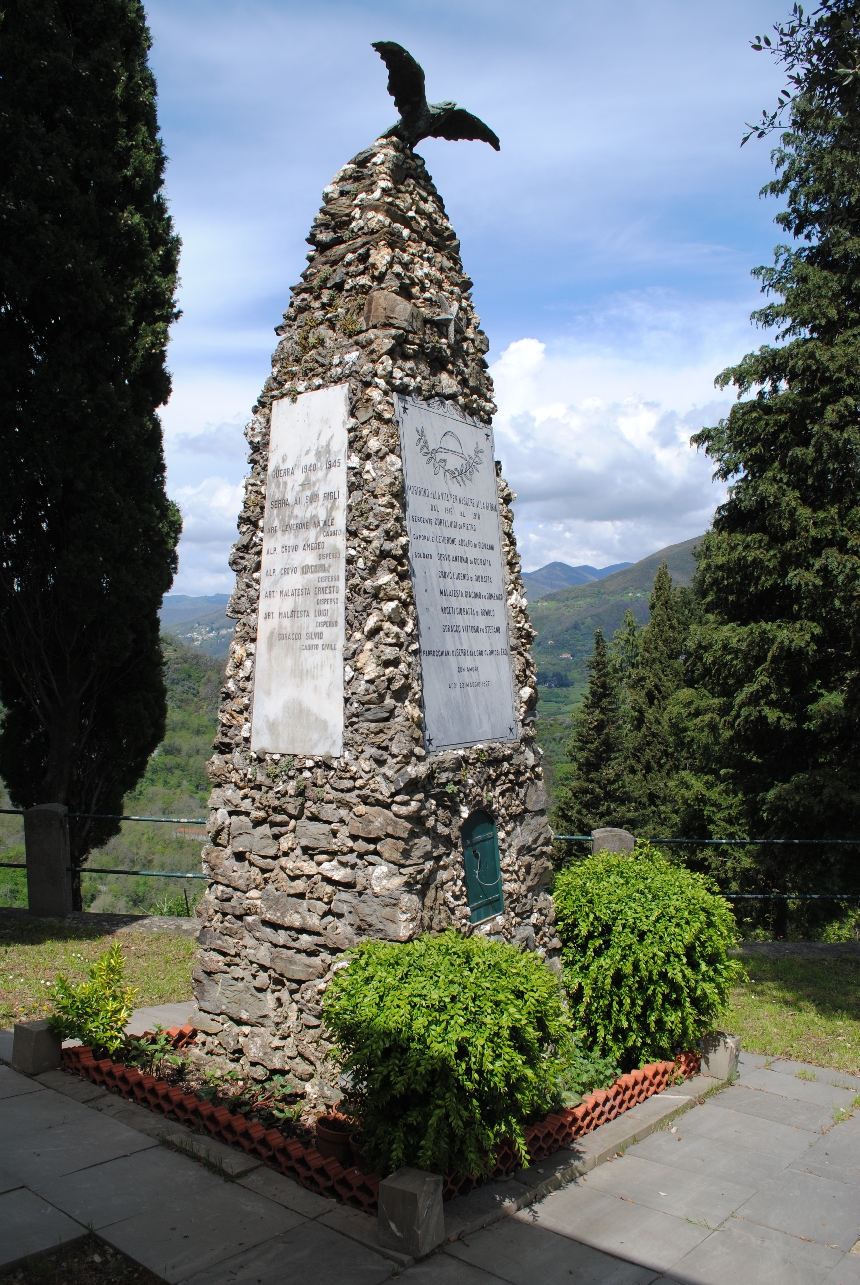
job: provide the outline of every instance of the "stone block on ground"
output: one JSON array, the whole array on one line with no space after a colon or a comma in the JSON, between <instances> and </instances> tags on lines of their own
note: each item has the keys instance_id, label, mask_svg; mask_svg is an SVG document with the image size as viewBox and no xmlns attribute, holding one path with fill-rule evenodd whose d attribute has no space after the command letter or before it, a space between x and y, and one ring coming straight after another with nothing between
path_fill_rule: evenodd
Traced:
<instances>
[{"instance_id":1,"label":"stone block on ground","mask_svg":"<svg viewBox=\"0 0 860 1285\"><path fill-rule=\"evenodd\" d=\"M415 1258L423 1257L435 1248L445 1237L445 1224L442 1202L443 1180L441 1176L408 1167L402 1167L380 1183L379 1193L378 1222L380 1243Z\"/></svg>"},{"instance_id":2,"label":"stone block on ground","mask_svg":"<svg viewBox=\"0 0 860 1285\"><path fill-rule=\"evenodd\" d=\"M0 1195L0 1271L11 1268L21 1261L74 1242L87 1234L87 1229L24 1187Z\"/></svg>"},{"instance_id":3,"label":"stone block on ground","mask_svg":"<svg viewBox=\"0 0 860 1285\"><path fill-rule=\"evenodd\" d=\"M635 837L630 833L620 828L604 827L591 831L592 843L592 853L597 853L604 850L612 853L631 852L635 849Z\"/></svg>"},{"instance_id":4,"label":"stone block on ground","mask_svg":"<svg viewBox=\"0 0 860 1285\"><path fill-rule=\"evenodd\" d=\"M62 1040L60 1036L51 1031L47 1019L15 1024L12 1057L13 1068L21 1073L33 1076L59 1068L61 1063Z\"/></svg>"},{"instance_id":5,"label":"stone block on ground","mask_svg":"<svg viewBox=\"0 0 860 1285\"><path fill-rule=\"evenodd\" d=\"M702 1074L724 1081L737 1073L740 1050L740 1037L717 1031L705 1037L700 1067Z\"/></svg>"}]
</instances>

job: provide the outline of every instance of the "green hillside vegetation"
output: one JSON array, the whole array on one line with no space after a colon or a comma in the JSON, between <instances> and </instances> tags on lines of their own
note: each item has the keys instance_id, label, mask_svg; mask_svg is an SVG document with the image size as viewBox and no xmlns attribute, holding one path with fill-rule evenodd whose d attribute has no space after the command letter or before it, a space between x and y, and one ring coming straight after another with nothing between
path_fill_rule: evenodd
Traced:
<instances>
[{"instance_id":1,"label":"green hillside vegetation","mask_svg":"<svg viewBox=\"0 0 860 1285\"><path fill-rule=\"evenodd\" d=\"M162 639L168 697L167 735L150 758L139 786L125 798L123 811L128 814L204 818L210 788L205 769L215 730L223 663L201 649L188 647L168 633ZM198 824L185 827L173 824L124 822L120 833L90 855L87 866L120 869L199 871L204 826ZM201 892L201 882L88 874L85 865L82 879L84 910L138 913L186 913L185 892L192 907ZM23 826L19 817L0 816L0 861L24 861ZM0 905L26 905L25 871L0 870ZM5 791L0 806L10 806Z\"/></svg>"},{"instance_id":2,"label":"green hillside vegetation","mask_svg":"<svg viewBox=\"0 0 860 1285\"><path fill-rule=\"evenodd\" d=\"M195 597L187 595L171 594L165 598L159 613L162 629L189 646L219 658L226 658L232 638L235 622L226 615L226 608L229 598L228 594L219 594Z\"/></svg>"},{"instance_id":3,"label":"green hillside vegetation","mask_svg":"<svg viewBox=\"0 0 860 1285\"><path fill-rule=\"evenodd\" d=\"M572 586L529 603L529 618L539 634L532 649L538 671L539 693L537 739L546 757L548 783L552 794L566 775L566 748L571 732L571 713L580 705L588 680L586 664L593 651L595 630L599 628L609 640L630 610L640 626L649 619L648 601L658 569L664 560L674 585L689 586L695 570L693 552L703 537L697 537L661 550L596 582Z\"/></svg>"}]
</instances>

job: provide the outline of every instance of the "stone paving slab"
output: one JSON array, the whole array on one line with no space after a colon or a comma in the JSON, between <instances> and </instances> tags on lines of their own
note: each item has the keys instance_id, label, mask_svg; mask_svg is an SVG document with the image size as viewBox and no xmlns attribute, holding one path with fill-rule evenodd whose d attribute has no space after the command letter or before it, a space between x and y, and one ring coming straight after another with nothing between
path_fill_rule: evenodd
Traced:
<instances>
[{"instance_id":1,"label":"stone paving slab","mask_svg":"<svg viewBox=\"0 0 860 1285\"><path fill-rule=\"evenodd\" d=\"M819 1285L839 1263L840 1255L838 1251L766 1228L743 1223L732 1217L724 1227L709 1237L676 1264L673 1270L660 1282L664 1285L740 1285Z\"/></svg>"},{"instance_id":2,"label":"stone paving slab","mask_svg":"<svg viewBox=\"0 0 860 1285\"><path fill-rule=\"evenodd\" d=\"M732 1085L721 1094L715 1104L721 1109L755 1117L760 1119L793 1127L812 1133L822 1133L833 1126L833 1111L812 1104L791 1099L782 1095L745 1086Z\"/></svg>"},{"instance_id":3,"label":"stone paving slab","mask_svg":"<svg viewBox=\"0 0 860 1285\"><path fill-rule=\"evenodd\" d=\"M766 1184L737 1211L737 1217L798 1237L803 1237L848 1252L860 1237L860 1204L855 1187L791 1168Z\"/></svg>"},{"instance_id":4,"label":"stone paving slab","mask_svg":"<svg viewBox=\"0 0 860 1285\"><path fill-rule=\"evenodd\" d=\"M707 1173L698 1174L643 1158L637 1146L632 1154L602 1166L590 1175L589 1188L680 1218L714 1227L721 1223L735 1210L746 1203L756 1192L755 1185L743 1186L739 1183L715 1178Z\"/></svg>"},{"instance_id":5,"label":"stone paving slab","mask_svg":"<svg viewBox=\"0 0 860 1285\"><path fill-rule=\"evenodd\" d=\"M843 1258L841 1262L828 1273L822 1280L820 1285L860 1285L860 1254L851 1253Z\"/></svg>"},{"instance_id":6,"label":"stone paving slab","mask_svg":"<svg viewBox=\"0 0 860 1285\"><path fill-rule=\"evenodd\" d=\"M657 1272L666 1271L711 1233L710 1228L590 1188L592 1175L514 1215L518 1220L541 1227Z\"/></svg>"},{"instance_id":7,"label":"stone paving slab","mask_svg":"<svg viewBox=\"0 0 860 1285\"><path fill-rule=\"evenodd\" d=\"M40 1090L40 1085L32 1079L13 1070L6 1066L0 1066L0 1099L4 1099L37 1092Z\"/></svg>"},{"instance_id":8,"label":"stone paving slab","mask_svg":"<svg viewBox=\"0 0 860 1285\"><path fill-rule=\"evenodd\" d=\"M791 1168L852 1185L856 1188L860 1187L860 1120L855 1116L827 1133L792 1164ZM860 1201L860 1191L857 1196Z\"/></svg>"},{"instance_id":9,"label":"stone paving slab","mask_svg":"<svg viewBox=\"0 0 860 1285\"><path fill-rule=\"evenodd\" d=\"M814 1082L768 1070L757 1070L743 1074L738 1081L738 1086L760 1090L795 1101L821 1107L831 1108L835 1106L850 1110L857 1092L851 1088L842 1088L820 1081Z\"/></svg>"},{"instance_id":10,"label":"stone paving slab","mask_svg":"<svg viewBox=\"0 0 860 1285\"><path fill-rule=\"evenodd\" d=\"M678 1130L685 1139L706 1138L726 1143L734 1150L741 1147L745 1153L750 1151L763 1152L788 1164L802 1156L822 1134L797 1127L764 1119L738 1111L723 1103L730 1101L726 1092L710 1099L703 1107L689 1113L678 1124ZM651 1136L662 1137L662 1133Z\"/></svg>"},{"instance_id":11,"label":"stone paving slab","mask_svg":"<svg viewBox=\"0 0 860 1285\"><path fill-rule=\"evenodd\" d=\"M504 1279L482 1268L476 1267L452 1257L447 1253L437 1253L419 1262L402 1275L395 1278L406 1285L507 1285Z\"/></svg>"},{"instance_id":12,"label":"stone paving slab","mask_svg":"<svg viewBox=\"0 0 860 1285\"><path fill-rule=\"evenodd\" d=\"M330 1211L338 1206L338 1202L308 1190L294 1181L271 1169L262 1166L237 1180L239 1184L258 1194L274 1201L308 1218L315 1218Z\"/></svg>"},{"instance_id":13,"label":"stone paving slab","mask_svg":"<svg viewBox=\"0 0 860 1285\"><path fill-rule=\"evenodd\" d=\"M378 1219L374 1216L336 1202L334 1208L317 1217L317 1223L343 1234L389 1259L401 1269L409 1267L416 1261L409 1255L379 1244Z\"/></svg>"},{"instance_id":14,"label":"stone paving slab","mask_svg":"<svg viewBox=\"0 0 860 1285\"><path fill-rule=\"evenodd\" d=\"M618 1259L564 1236L559 1236L538 1226L529 1226L517 1219L510 1218L446 1247L446 1253L491 1273L512 1285L552 1285L556 1282L568 1282L572 1285L648 1285L656 1279L653 1271ZM402 1279L410 1283L414 1274L410 1270Z\"/></svg>"},{"instance_id":15,"label":"stone paving slab","mask_svg":"<svg viewBox=\"0 0 860 1285\"><path fill-rule=\"evenodd\" d=\"M314 1221L305 1223L294 1231L270 1239L189 1277L173 1275L166 1278L172 1281L187 1280L190 1285L375 1285L391 1276L396 1269L392 1262Z\"/></svg>"},{"instance_id":16,"label":"stone paving slab","mask_svg":"<svg viewBox=\"0 0 860 1285\"><path fill-rule=\"evenodd\" d=\"M739 1137L728 1143L687 1129L682 1122L675 1134L666 1130L655 1133L637 1145L635 1154L645 1161L652 1161L692 1175L705 1174L717 1180L723 1179L755 1189L787 1167L794 1158L809 1151L808 1141L801 1136L789 1154L778 1155L759 1147L748 1145Z\"/></svg>"},{"instance_id":17,"label":"stone paving slab","mask_svg":"<svg viewBox=\"0 0 860 1285\"><path fill-rule=\"evenodd\" d=\"M86 1104L92 1104L98 1099L105 1099L111 1096L106 1089L89 1081L61 1070L56 1070L43 1073L35 1077L35 1081L44 1087L53 1089L76 1101Z\"/></svg>"},{"instance_id":18,"label":"stone paving slab","mask_svg":"<svg viewBox=\"0 0 860 1285\"><path fill-rule=\"evenodd\" d=\"M797 1071L803 1071L812 1076L819 1082L845 1088L853 1089L855 1093L860 1092L860 1076L854 1076L840 1071L824 1068L810 1064L781 1058L779 1059L758 1059L762 1064L761 1068L770 1072L797 1078Z\"/></svg>"},{"instance_id":19,"label":"stone paving slab","mask_svg":"<svg viewBox=\"0 0 860 1285\"><path fill-rule=\"evenodd\" d=\"M101 1127L93 1128L93 1113L89 1108L63 1098L48 1089L39 1092L5 1100L0 1118L0 1151L5 1163L26 1184L49 1168L56 1174L66 1174L156 1146L155 1140L118 1122L99 1116Z\"/></svg>"},{"instance_id":20,"label":"stone paving slab","mask_svg":"<svg viewBox=\"0 0 860 1285\"><path fill-rule=\"evenodd\" d=\"M10 1268L30 1256L45 1253L80 1239L87 1233L85 1228L24 1187L0 1194L0 1267Z\"/></svg>"}]
</instances>

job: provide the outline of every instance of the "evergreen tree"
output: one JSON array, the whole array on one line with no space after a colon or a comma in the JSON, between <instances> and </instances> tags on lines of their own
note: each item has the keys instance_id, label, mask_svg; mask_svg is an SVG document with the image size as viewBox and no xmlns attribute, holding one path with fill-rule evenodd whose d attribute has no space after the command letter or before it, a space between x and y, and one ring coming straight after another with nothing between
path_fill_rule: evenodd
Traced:
<instances>
[{"instance_id":1,"label":"evergreen tree","mask_svg":"<svg viewBox=\"0 0 860 1285\"><path fill-rule=\"evenodd\" d=\"M170 395L164 354L174 307L178 245L161 191L165 160L157 130L154 80L146 62L150 40L139 0L9 0L0 19L0 408L0 696L6 711L0 742L0 769L16 805L63 801L74 812L117 813L163 735L166 706L157 610L175 572L180 515L166 497L161 427L154 410ZM74 862L116 830L115 823L81 821L71 826Z\"/></svg>"},{"instance_id":2,"label":"evergreen tree","mask_svg":"<svg viewBox=\"0 0 860 1285\"><path fill-rule=\"evenodd\" d=\"M630 670L626 685L627 727L624 746L625 785L629 826L638 834L651 837L671 834L676 826L677 810L672 781L677 768L676 743L670 712L673 700L684 685L683 653L684 629L665 561L658 570L649 602L650 621L642 631L636 662Z\"/></svg>"},{"instance_id":3,"label":"evergreen tree","mask_svg":"<svg viewBox=\"0 0 860 1285\"><path fill-rule=\"evenodd\" d=\"M589 682L585 697L573 720L574 730L567 750L571 764L571 780L560 792L553 820L556 832L567 834L589 834L593 829L606 825L620 825L619 815L623 804L620 757L622 742L622 731L619 706L619 683L602 633L598 628L594 636L594 652L587 662ZM572 854L574 846L557 843L558 856Z\"/></svg>"},{"instance_id":4,"label":"evergreen tree","mask_svg":"<svg viewBox=\"0 0 860 1285\"><path fill-rule=\"evenodd\" d=\"M718 377L719 386L735 385L739 398L727 418L693 438L717 463L716 475L732 487L702 545L695 586L706 618L691 631L690 673L701 692L699 716L712 727L711 764L714 780L736 797L748 834L787 838L856 837L860 832L860 319L860 7L857 0L825 0L810 20L796 7L792 21L777 28L773 49L790 74L781 113L766 114L758 133L782 129L773 157L777 176L763 191L788 201L776 220L795 240L776 249L774 266L754 270L770 300L752 316L759 325L776 329L778 342L761 347ZM758 869L776 888L852 891L860 883L858 850L849 848L762 849Z\"/></svg>"}]
</instances>

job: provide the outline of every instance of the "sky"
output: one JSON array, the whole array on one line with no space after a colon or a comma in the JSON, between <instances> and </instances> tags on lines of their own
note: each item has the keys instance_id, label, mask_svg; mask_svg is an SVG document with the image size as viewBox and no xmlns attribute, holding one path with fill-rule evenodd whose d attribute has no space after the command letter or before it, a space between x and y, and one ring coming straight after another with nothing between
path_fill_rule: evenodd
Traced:
<instances>
[{"instance_id":1,"label":"sky","mask_svg":"<svg viewBox=\"0 0 860 1285\"><path fill-rule=\"evenodd\" d=\"M425 68L429 100L454 99L489 123L502 140L499 154L483 143L427 140L419 146L461 240L461 252L487 338L499 409L495 422L496 453L515 492L516 533L527 571L554 560L599 566L637 559L704 532L724 494L708 458L689 445L690 434L726 414L733 394L714 389L715 375L767 339L748 320L761 298L749 270L772 259L777 203L758 194L772 174L769 141L740 144L745 124L773 105L784 80L772 59L749 46L791 7L771 0L600 0L437 0L432 6L412 0L150 0L148 7L171 211L183 243L179 319L168 351L174 391L163 411L170 491L185 520L174 593L228 593L234 580L227 566L247 465L242 428L269 370L275 330L306 261L306 234L333 173L397 119L383 66L369 42L384 38L402 43Z\"/></svg>"}]
</instances>

